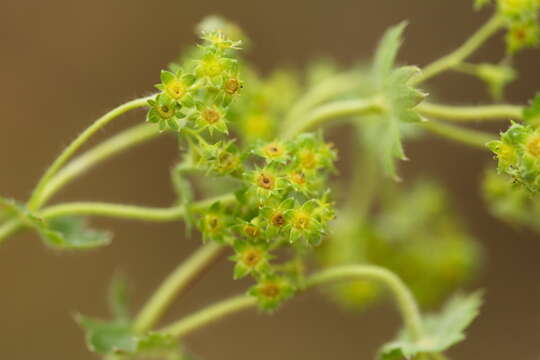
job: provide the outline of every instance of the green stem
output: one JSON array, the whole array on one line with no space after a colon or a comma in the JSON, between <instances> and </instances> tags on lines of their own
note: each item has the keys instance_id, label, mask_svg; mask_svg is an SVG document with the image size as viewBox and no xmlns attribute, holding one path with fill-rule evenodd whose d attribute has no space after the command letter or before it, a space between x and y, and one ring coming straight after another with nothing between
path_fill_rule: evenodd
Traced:
<instances>
[{"instance_id":1,"label":"green stem","mask_svg":"<svg viewBox=\"0 0 540 360\"><path fill-rule=\"evenodd\" d=\"M412 293L397 275L390 271L382 267L367 265L350 265L348 266L340 266L324 270L307 280L307 287L317 286L329 282L350 278L365 278L380 282L386 286L395 297L396 303L404 322L404 324L414 341L420 340L423 336L422 321L420 312Z\"/></svg>"},{"instance_id":2,"label":"green stem","mask_svg":"<svg viewBox=\"0 0 540 360\"><path fill-rule=\"evenodd\" d=\"M86 215L138 220L160 222L168 222L180 219L185 216L185 206L176 206L168 208L158 208L128 205L104 203L92 202L73 202L48 207L36 214L46 220L62 216L71 215ZM209 207L215 202L229 203L235 200L235 196L231 192L223 195L218 196L197 202L191 205L193 210L201 210ZM18 219L13 219L0 226L0 243L7 237L23 227L22 221Z\"/></svg>"},{"instance_id":3,"label":"green stem","mask_svg":"<svg viewBox=\"0 0 540 360\"><path fill-rule=\"evenodd\" d=\"M496 138L496 135L474 130L429 120L418 124L425 129L440 136L471 146L484 150L488 150L486 143Z\"/></svg>"},{"instance_id":4,"label":"green stem","mask_svg":"<svg viewBox=\"0 0 540 360\"><path fill-rule=\"evenodd\" d=\"M156 126L149 124L141 124L126 130L114 136L74 159L56 174L43 189L39 196L36 198L35 203L37 207L41 207L49 199L63 187L77 177L87 171L100 162L109 158L127 149L157 137L160 133Z\"/></svg>"},{"instance_id":5,"label":"green stem","mask_svg":"<svg viewBox=\"0 0 540 360\"><path fill-rule=\"evenodd\" d=\"M176 338L180 338L186 335L192 331L201 328L226 316L240 311L249 308L255 307L257 304L256 298L246 295L238 295L212 305L190 315L163 329L163 332L171 335Z\"/></svg>"},{"instance_id":6,"label":"green stem","mask_svg":"<svg viewBox=\"0 0 540 360\"><path fill-rule=\"evenodd\" d=\"M412 80L412 84L418 84L434 76L459 64L467 58L501 28L503 24L503 20L499 15L495 15L487 22L463 44L451 53L437 60L423 68L422 72Z\"/></svg>"},{"instance_id":7,"label":"green stem","mask_svg":"<svg viewBox=\"0 0 540 360\"><path fill-rule=\"evenodd\" d=\"M284 126L288 126L304 116L314 107L325 101L329 100L337 96L351 91L358 87L362 83L362 79L360 79L360 72L352 72L342 73L335 75L323 80L312 87L297 101L288 113L284 122Z\"/></svg>"},{"instance_id":8,"label":"green stem","mask_svg":"<svg viewBox=\"0 0 540 360\"><path fill-rule=\"evenodd\" d=\"M152 96L133 100L119 106L107 113L97 120L89 127L85 130L64 150L47 170L38 183L31 197L28 202L28 208L31 210L35 210L39 208L39 204L42 192L50 180L80 147L94 134L115 118L130 110L146 106L148 100L152 98Z\"/></svg>"},{"instance_id":9,"label":"green stem","mask_svg":"<svg viewBox=\"0 0 540 360\"><path fill-rule=\"evenodd\" d=\"M417 305L411 292L401 280L395 274L388 270L380 267L367 265L351 265L349 266L341 266L325 270L307 279L306 284L306 288L317 286L328 282L350 278L365 278L374 280L385 284L395 297L398 308L403 318L404 323L414 340L419 341L423 335L422 323L420 313ZM257 303L255 298L245 295L241 295L224 300L201 310L178 321L163 329L164 332L176 338L180 338L195 330L220 319L227 315L249 308L255 307Z\"/></svg>"},{"instance_id":10,"label":"green stem","mask_svg":"<svg viewBox=\"0 0 540 360\"><path fill-rule=\"evenodd\" d=\"M48 219L66 215L80 215L101 216L115 218L134 219L159 222L165 222L174 221L183 218L185 214L185 207L181 205L168 208L160 208L115 204L92 202L75 202L73 203L67 203L49 207L43 210L40 215L45 219ZM234 194L228 193L223 195L218 196L197 202L191 205L194 210L204 209L210 206L215 202L220 201L224 203L229 203L235 200Z\"/></svg>"},{"instance_id":11,"label":"green stem","mask_svg":"<svg viewBox=\"0 0 540 360\"><path fill-rule=\"evenodd\" d=\"M134 330L138 332L143 332L152 328L173 300L177 296L199 277L205 268L208 268L215 259L222 253L225 248L224 246L211 242L201 248L192 255L189 259L178 266L175 271L168 276L144 306L134 322Z\"/></svg>"},{"instance_id":12,"label":"green stem","mask_svg":"<svg viewBox=\"0 0 540 360\"><path fill-rule=\"evenodd\" d=\"M523 116L523 107L512 105L495 105L473 106L451 106L428 103L425 102L418 105L415 109L421 114L426 116L458 121L481 120L490 120L505 119L522 120Z\"/></svg>"},{"instance_id":13,"label":"green stem","mask_svg":"<svg viewBox=\"0 0 540 360\"><path fill-rule=\"evenodd\" d=\"M361 115L381 110L381 105L377 98L370 98L368 99L342 100L323 105L320 106L311 112L305 119L295 122L284 128L283 136L285 139L289 139L300 133L318 125L331 118Z\"/></svg>"},{"instance_id":14,"label":"green stem","mask_svg":"<svg viewBox=\"0 0 540 360\"><path fill-rule=\"evenodd\" d=\"M14 233L23 226L22 221L19 219L12 219L8 221L7 221L0 226L0 244L6 239L10 236L14 234Z\"/></svg>"}]
</instances>

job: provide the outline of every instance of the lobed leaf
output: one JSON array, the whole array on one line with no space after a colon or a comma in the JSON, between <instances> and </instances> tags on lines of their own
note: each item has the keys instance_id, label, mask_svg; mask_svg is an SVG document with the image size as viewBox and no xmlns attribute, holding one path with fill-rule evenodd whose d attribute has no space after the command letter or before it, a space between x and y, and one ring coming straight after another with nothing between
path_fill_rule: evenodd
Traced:
<instances>
[{"instance_id":1,"label":"lobed leaf","mask_svg":"<svg viewBox=\"0 0 540 360\"><path fill-rule=\"evenodd\" d=\"M432 314L425 316L423 320L424 332L424 337L418 341L413 341L409 333L405 330L400 332L397 339L383 346L381 350L379 358L385 360L408 359L421 353L439 353L444 351L453 345L465 339L465 330L479 314L479 309L482 303L482 296L481 292L476 292L467 296L463 295L457 295L450 299L439 314Z\"/></svg>"}]
</instances>

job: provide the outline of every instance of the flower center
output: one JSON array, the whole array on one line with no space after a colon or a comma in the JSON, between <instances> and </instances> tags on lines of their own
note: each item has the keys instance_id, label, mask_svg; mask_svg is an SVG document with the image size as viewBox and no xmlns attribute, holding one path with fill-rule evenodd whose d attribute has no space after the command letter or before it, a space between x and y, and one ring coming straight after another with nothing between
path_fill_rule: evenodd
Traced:
<instances>
[{"instance_id":1,"label":"flower center","mask_svg":"<svg viewBox=\"0 0 540 360\"><path fill-rule=\"evenodd\" d=\"M163 105L158 107L158 111L163 118L168 118L172 117L173 113L173 107L172 107L168 105Z\"/></svg>"},{"instance_id":2,"label":"flower center","mask_svg":"<svg viewBox=\"0 0 540 360\"><path fill-rule=\"evenodd\" d=\"M203 119L208 123L211 124L213 124L219 121L221 117L219 113L219 112L214 109L205 109L202 114Z\"/></svg>"},{"instance_id":3,"label":"flower center","mask_svg":"<svg viewBox=\"0 0 540 360\"><path fill-rule=\"evenodd\" d=\"M281 213L276 213L278 214L274 214L271 219L271 223L275 226L280 227L285 225L286 221L285 216Z\"/></svg>"},{"instance_id":4,"label":"flower center","mask_svg":"<svg viewBox=\"0 0 540 360\"><path fill-rule=\"evenodd\" d=\"M299 185L301 185L305 184L305 175L301 172L293 172L290 176L291 181Z\"/></svg>"},{"instance_id":5,"label":"flower center","mask_svg":"<svg viewBox=\"0 0 540 360\"><path fill-rule=\"evenodd\" d=\"M304 213L299 213L301 214L297 214L294 221L294 226L298 229L302 230L306 229L309 226L310 222L310 216Z\"/></svg>"},{"instance_id":6,"label":"flower center","mask_svg":"<svg viewBox=\"0 0 540 360\"><path fill-rule=\"evenodd\" d=\"M251 237L255 237L259 234L259 230L256 226L250 225L246 225L244 228L244 233L249 236Z\"/></svg>"},{"instance_id":7,"label":"flower center","mask_svg":"<svg viewBox=\"0 0 540 360\"><path fill-rule=\"evenodd\" d=\"M240 82L236 79L230 79L228 80L227 80L224 86L224 89L226 93L232 95L236 93L241 87L241 86Z\"/></svg>"},{"instance_id":8,"label":"flower center","mask_svg":"<svg viewBox=\"0 0 540 360\"><path fill-rule=\"evenodd\" d=\"M284 147L279 144L275 143L271 143L271 144L266 145L263 150L265 155L271 158L275 158L281 156L284 152Z\"/></svg>"},{"instance_id":9,"label":"flower center","mask_svg":"<svg viewBox=\"0 0 540 360\"><path fill-rule=\"evenodd\" d=\"M303 151L300 155L300 162L302 167L306 169L313 169L316 167L317 163L316 157L314 152L310 151Z\"/></svg>"},{"instance_id":10,"label":"flower center","mask_svg":"<svg viewBox=\"0 0 540 360\"><path fill-rule=\"evenodd\" d=\"M278 284L272 283L268 283L261 289L261 293L266 297L272 299L278 297L280 293L280 288Z\"/></svg>"},{"instance_id":11,"label":"flower center","mask_svg":"<svg viewBox=\"0 0 540 360\"><path fill-rule=\"evenodd\" d=\"M166 91L168 95L175 99L179 99L184 96L186 92L186 88L183 82L182 82L178 80L174 80L169 83L166 87Z\"/></svg>"},{"instance_id":12,"label":"flower center","mask_svg":"<svg viewBox=\"0 0 540 360\"><path fill-rule=\"evenodd\" d=\"M242 258L243 259L243 263L248 267L254 267L261 261L262 257L260 251L257 249L249 249L251 250L246 251Z\"/></svg>"},{"instance_id":13,"label":"flower center","mask_svg":"<svg viewBox=\"0 0 540 360\"><path fill-rule=\"evenodd\" d=\"M274 188L275 182L275 178L271 175L263 173L261 173L258 178L257 181L258 186L263 188L267 190L270 190Z\"/></svg>"}]
</instances>

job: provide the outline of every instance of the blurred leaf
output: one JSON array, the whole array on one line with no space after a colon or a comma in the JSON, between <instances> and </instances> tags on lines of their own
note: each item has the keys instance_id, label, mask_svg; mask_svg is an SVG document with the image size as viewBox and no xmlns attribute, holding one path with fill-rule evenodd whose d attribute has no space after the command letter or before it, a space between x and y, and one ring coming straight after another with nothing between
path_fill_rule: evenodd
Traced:
<instances>
[{"instance_id":1,"label":"blurred leaf","mask_svg":"<svg viewBox=\"0 0 540 360\"><path fill-rule=\"evenodd\" d=\"M413 109L425 98L425 94L413 88L409 83L412 77L420 71L417 67L409 66L394 68L396 56L402 41L402 33L407 23L402 22L387 31L379 44L375 57L373 67L373 74L380 94L383 110L378 119L379 124L373 127L371 136L364 137L371 140L371 145L378 157L386 174L398 180L395 161L397 159L406 160L402 144L400 128L401 123L409 123L422 121L420 117Z\"/></svg>"},{"instance_id":2,"label":"blurred leaf","mask_svg":"<svg viewBox=\"0 0 540 360\"><path fill-rule=\"evenodd\" d=\"M453 345L465 339L465 335L464 331L478 315L482 300L481 292L476 292L468 296L458 295L450 299L439 314L426 315L423 321L424 329L424 337L418 341L414 342L409 333L405 330L401 331L397 339L383 346L380 354L380 358L386 360L400 359L404 358L408 359L420 353L439 353L444 351Z\"/></svg>"},{"instance_id":3,"label":"blurred leaf","mask_svg":"<svg viewBox=\"0 0 540 360\"><path fill-rule=\"evenodd\" d=\"M178 347L174 339L169 335L156 332L152 332L145 334L135 334L131 329L129 325L116 322L108 322L97 320L81 315L77 315L76 319L79 324L86 332L86 339L87 345L91 351L104 355L116 354L119 355L133 356L157 354L165 356L171 354L178 353Z\"/></svg>"},{"instance_id":4,"label":"blurred leaf","mask_svg":"<svg viewBox=\"0 0 540 360\"><path fill-rule=\"evenodd\" d=\"M111 235L107 232L93 230L88 228L83 218L71 216L59 217L47 222L37 217L30 215L30 219L46 244L52 247L62 249L90 249L110 244L111 239Z\"/></svg>"},{"instance_id":5,"label":"blurred leaf","mask_svg":"<svg viewBox=\"0 0 540 360\"><path fill-rule=\"evenodd\" d=\"M402 21L401 23L387 30L379 43L375 55L373 65L373 71L376 81L378 87L383 87L394 66L396 57L403 40L402 39L402 35L407 23Z\"/></svg>"},{"instance_id":6,"label":"blurred leaf","mask_svg":"<svg viewBox=\"0 0 540 360\"><path fill-rule=\"evenodd\" d=\"M128 353L135 353L138 347L138 339L127 326L122 324L102 322L81 315L77 315L77 323L86 330L86 342L90 350L99 354Z\"/></svg>"},{"instance_id":7,"label":"blurred leaf","mask_svg":"<svg viewBox=\"0 0 540 360\"><path fill-rule=\"evenodd\" d=\"M116 274L113 278L110 284L108 297L110 310L116 320L120 323L128 323L130 319L129 307L128 300L128 285L125 276L120 274Z\"/></svg>"}]
</instances>

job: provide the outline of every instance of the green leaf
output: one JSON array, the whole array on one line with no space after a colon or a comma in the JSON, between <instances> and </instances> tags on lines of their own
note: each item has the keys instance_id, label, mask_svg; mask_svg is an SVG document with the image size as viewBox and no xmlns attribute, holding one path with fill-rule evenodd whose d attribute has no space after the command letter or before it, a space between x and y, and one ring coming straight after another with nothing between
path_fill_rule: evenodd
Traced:
<instances>
[{"instance_id":1,"label":"green leaf","mask_svg":"<svg viewBox=\"0 0 540 360\"><path fill-rule=\"evenodd\" d=\"M458 295L450 299L439 314L426 315L423 321L424 337L418 341L413 341L410 335L407 331L401 331L397 339L383 346L380 353L380 359L387 360L392 360L405 358L408 359L420 353L439 353L444 351L453 345L465 339L465 330L479 314L479 309L482 303L482 296L481 292L476 292L468 296Z\"/></svg>"},{"instance_id":2,"label":"green leaf","mask_svg":"<svg viewBox=\"0 0 540 360\"><path fill-rule=\"evenodd\" d=\"M52 247L62 249L90 249L110 244L111 238L111 234L107 232L93 230L88 228L83 218L70 216L56 218L48 222L46 222L37 217L30 215L29 217L45 243Z\"/></svg>"},{"instance_id":3,"label":"green leaf","mask_svg":"<svg viewBox=\"0 0 540 360\"><path fill-rule=\"evenodd\" d=\"M120 324L103 322L86 317L82 315L77 315L77 321L81 327L86 330L86 340L88 348L92 351L102 355L110 354L135 353L138 347L138 339L125 324Z\"/></svg>"},{"instance_id":4,"label":"green leaf","mask_svg":"<svg viewBox=\"0 0 540 360\"><path fill-rule=\"evenodd\" d=\"M121 355L152 355L156 354L163 355L169 355L173 353L178 353L179 349L174 339L169 335L156 332L151 332L144 334L137 334L132 331L129 324L125 324L116 322L108 322L94 319L78 314L76 319L80 326L85 330L87 346L92 351L104 355L116 354Z\"/></svg>"},{"instance_id":5,"label":"green leaf","mask_svg":"<svg viewBox=\"0 0 540 360\"><path fill-rule=\"evenodd\" d=\"M386 174L397 180L396 159L406 160L402 144L400 127L402 122L408 123L421 121L421 117L413 109L425 98L425 94L413 88L410 84L410 79L420 71L417 67L409 66L395 68L395 62L398 51L402 43L402 33L407 23L403 22L386 31L377 49L372 69L375 82L378 89L383 107L382 116L373 117L375 124L371 129L373 141L365 137L371 144Z\"/></svg>"},{"instance_id":6,"label":"green leaf","mask_svg":"<svg viewBox=\"0 0 540 360\"><path fill-rule=\"evenodd\" d=\"M397 25L392 27L386 31L377 48L375 55L373 66L373 71L375 76L375 80L378 87L382 86L386 79L390 74L393 68L398 51L402 43L402 35L407 23L404 21Z\"/></svg>"},{"instance_id":7,"label":"green leaf","mask_svg":"<svg viewBox=\"0 0 540 360\"><path fill-rule=\"evenodd\" d=\"M110 310L117 322L122 323L128 323L130 319L129 307L128 300L128 285L125 276L120 274L116 274L113 278L109 286L108 299L109 306Z\"/></svg>"}]
</instances>

